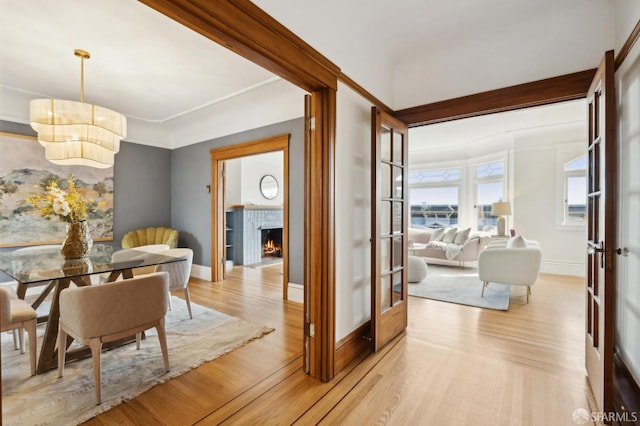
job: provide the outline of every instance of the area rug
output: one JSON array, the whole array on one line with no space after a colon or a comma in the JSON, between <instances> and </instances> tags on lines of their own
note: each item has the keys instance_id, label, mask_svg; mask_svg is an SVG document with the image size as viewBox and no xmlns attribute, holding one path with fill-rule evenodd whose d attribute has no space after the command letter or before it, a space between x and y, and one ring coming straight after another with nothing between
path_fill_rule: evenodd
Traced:
<instances>
[{"instance_id":1,"label":"area rug","mask_svg":"<svg viewBox=\"0 0 640 426\"><path fill-rule=\"evenodd\" d=\"M160 346L155 329L148 330L139 351L135 350L135 343L102 352L102 405L96 406L95 401L91 358L66 364L63 378L58 379L56 369L30 378L29 353L21 354L14 349L12 335L2 332L2 404L4 425L74 425L85 421L110 408L134 397L156 385L178 376L202 364L240 347L273 331L275 329L259 325L192 303L193 319L189 319L184 300L172 296L173 308L166 316L166 327L170 366L170 371L165 373ZM38 330L40 346L44 325L39 325Z\"/></svg>"},{"instance_id":2,"label":"area rug","mask_svg":"<svg viewBox=\"0 0 640 426\"><path fill-rule=\"evenodd\" d=\"M427 277L419 283L409 283L408 295L448 302L497 310L508 310L511 286L507 285L491 283L485 290L484 297L481 297L482 283L479 278L477 269L445 266L429 264Z\"/></svg>"}]
</instances>

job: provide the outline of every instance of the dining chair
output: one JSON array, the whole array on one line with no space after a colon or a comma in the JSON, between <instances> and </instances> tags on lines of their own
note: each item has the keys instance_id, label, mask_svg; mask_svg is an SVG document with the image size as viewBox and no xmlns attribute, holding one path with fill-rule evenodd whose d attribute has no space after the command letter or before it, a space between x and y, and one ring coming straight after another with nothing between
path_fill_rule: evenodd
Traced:
<instances>
[{"instance_id":1,"label":"dining chair","mask_svg":"<svg viewBox=\"0 0 640 426\"><path fill-rule=\"evenodd\" d=\"M31 376L35 375L36 371L36 331L37 313L28 303L23 300L11 297L11 293L8 289L0 287L0 332L12 330L15 332L17 330L19 334L21 353L24 353L24 329L29 335L29 349L31 369Z\"/></svg>"},{"instance_id":2,"label":"dining chair","mask_svg":"<svg viewBox=\"0 0 640 426\"><path fill-rule=\"evenodd\" d=\"M165 271L169 273L169 290L183 290L183 292L190 318L192 319L192 312L190 302L190 296L188 286L192 265L193 257L193 253L192 249L186 248L174 248L157 253L162 255L186 259L183 261L161 264L160 264L155 267L155 271ZM169 309L172 309L171 297L169 297Z\"/></svg>"},{"instance_id":3,"label":"dining chair","mask_svg":"<svg viewBox=\"0 0 640 426\"><path fill-rule=\"evenodd\" d=\"M94 286L85 286L65 289L60 294L59 304L60 308L60 317L58 339L58 378L63 376L68 336L89 347L92 355L96 403L101 405L101 352L103 344L136 335L136 348L139 348L141 332L151 328L156 328L163 356L166 371L169 371L169 361L165 330L165 316L167 311L169 280L169 273L160 272Z\"/></svg>"}]
</instances>

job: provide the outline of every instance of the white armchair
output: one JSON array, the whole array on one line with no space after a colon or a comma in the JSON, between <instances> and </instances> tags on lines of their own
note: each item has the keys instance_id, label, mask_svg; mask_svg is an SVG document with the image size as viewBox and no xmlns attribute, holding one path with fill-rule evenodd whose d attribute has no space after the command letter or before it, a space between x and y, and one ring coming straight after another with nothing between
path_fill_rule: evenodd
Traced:
<instances>
[{"instance_id":1,"label":"white armchair","mask_svg":"<svg viewBox=\"0 0 640 426\"><path fill-rule=\"evenodd\" d=\"M192 319L192 312L190 302L190 296L188 286L192 266L193 250L189 248L175 248L159 252L161 255L184 259L184 261L162 264L155 266L155 272L164 271L169 273L169 290L182 290L185 298L190 318ZM169 296L169 309L172 309L171 298Z\"/></svg>"},{"instance_id":2,"label":"white armchair","mask_svg":"<svg viewBox=\"0 0 640 426\"><path fill-rule=\"evenodd\" d=\"M542 252L537 242L525 239L521 236L516 236L505 242L499 242L491 244L479 254L478 267L479 277L483 284L481 296L485 295L484 291L490 282L511 285L527 286L527 304L531 293L531 286L535 284L538 277L541 265Z\"/></svg>"}]
</instances>

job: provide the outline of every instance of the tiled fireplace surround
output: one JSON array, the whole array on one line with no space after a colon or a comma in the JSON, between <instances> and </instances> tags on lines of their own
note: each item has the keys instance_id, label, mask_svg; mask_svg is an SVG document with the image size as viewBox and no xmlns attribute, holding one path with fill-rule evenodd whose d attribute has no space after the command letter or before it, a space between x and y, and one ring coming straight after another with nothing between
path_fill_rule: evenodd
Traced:
<instances>
[{"instance_id":1,"label":"tiled fireplace surround","mask_svg":"<svg viewBox=\"0 0 640 426\"><path fill-rule=\"evenodd\" d=\"M262 230L267 229L277 229L283 227L283 209L278 207L271 208L267 207L255 207L238 208L234 208L234 239L236 247L234 263L248 265L260 263L262 260L263 249L262 242Z\"/></svg>"}]
</instances>

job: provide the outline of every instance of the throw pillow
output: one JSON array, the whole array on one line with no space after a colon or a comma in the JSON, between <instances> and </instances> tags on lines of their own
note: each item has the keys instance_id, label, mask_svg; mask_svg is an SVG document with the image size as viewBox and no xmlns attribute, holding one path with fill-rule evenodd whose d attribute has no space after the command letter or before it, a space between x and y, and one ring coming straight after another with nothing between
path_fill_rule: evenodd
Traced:
<instances>
[{"instance_id":1,"label":"throw pillow","mask_svg":"<svg viewBox=\"0 0 640 426\"><path fill-rule=\"evenodd\" d=\"M441 241L444 234L445 229L443 228L438 228L433 231L431 235L430 241Z\"/></svg>"},{"instance_id":2,"label":"throw pillow","mask_svg":"<svg viewBox=\"0 0 640 426\"><path fill-rule=\"evenodd\" d=\"M517 235L515 236L510 238L507 243L506 247L509 248L526 248L526 242L523 236L521 235Z\"/></svg>"},{"instance_id":3,"label":"throw pillow","mask_svg":"<svg viewBox=\"0 0 640 426\"><path fill-rule=\"evenodd\" d=\"M444 233L441 241L447 243L451 243L454 241L457 230L458 229L454 227L452 228L445 228Z\"/></svg>"},{"instance_id":4,"label":"throw pillow","mask_svg":"<svg viewBox=\"0 0 640 426\"><path fill-rule=\"evenodd\" d=\"M467 229L457 230L457 231L454 238L454 243L459 245L463 245L467 240L469 236L471 228L465 228Z\"/></svg>"}]
</instances>

